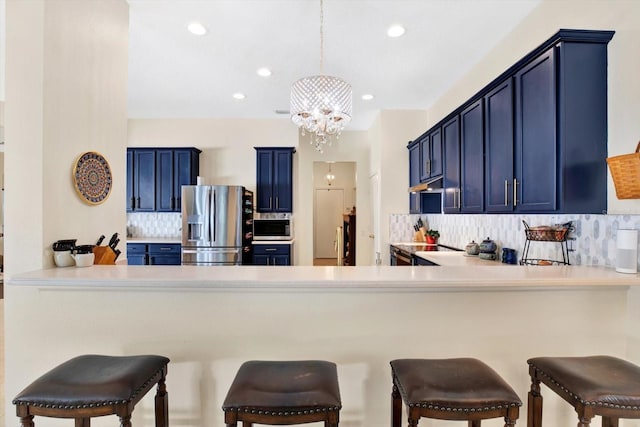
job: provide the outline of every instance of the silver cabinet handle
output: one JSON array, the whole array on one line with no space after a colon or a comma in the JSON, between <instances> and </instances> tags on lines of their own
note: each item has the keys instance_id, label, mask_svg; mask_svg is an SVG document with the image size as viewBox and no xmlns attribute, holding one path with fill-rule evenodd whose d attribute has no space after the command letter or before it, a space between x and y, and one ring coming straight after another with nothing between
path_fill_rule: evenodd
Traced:
<instances>
[{"instance_id":1,"label":"silver cabinet handle","mask_svg":"<svg viewBox=\"0 0 640 427\"><path fill-rule=\"evenodd\" d=\"M461 209L461 194L462 190L460 189L458 189L458 207L456 208Z\"/></svg>"},{"instance_id":2,"label":"silver cabinet handle","mask_svg":"<svg viewBox=\"0 0 640 427\"><path fill-rule=\"evenodd\" d=\"M274 248L265 248L265 252L274 252L278 250Z\"/></svg>"},{"instance_id":3,"label":"silver cabinet handle","mask_svg":"<svg viewBox=\"0 0 640 427\"><path fill-rule=\"evenodd\" d=\"M272 207L272 198L270 195L269 200L269 208L271 211Z\"/></svg>"},{"instance_id":4,"label":"silver cabinet handle","mask_svg":"<svg viewBox=\"0 0 640 427\"><path fill-rule=\"evenodd\" d=\"M517 180L518 179L514 178L513 183L513 204L515 208L517 205Z\"/></svg>"}]
</instances>

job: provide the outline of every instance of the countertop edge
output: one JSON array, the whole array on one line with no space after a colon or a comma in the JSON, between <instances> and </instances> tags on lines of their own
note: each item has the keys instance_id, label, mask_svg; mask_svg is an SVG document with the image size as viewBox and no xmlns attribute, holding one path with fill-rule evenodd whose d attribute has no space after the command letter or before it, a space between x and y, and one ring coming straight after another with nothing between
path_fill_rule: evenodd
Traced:
<instances>
[{"instance_id":1,"label":"countertop edge","mask_svg":"<svg viewBox=\"0 0 640 427\"><path fill-rule=\"evenodd\" d=\"M87 268L65 268L41 270L17 275L4 281L9 288L34 287L45 290L147 290L152 291L185 290L240 292L246 291L261 292L285 290L291 292L467 292L608 289L623 289L640 285L639 275L624 275L602 267L557 266L539 267L518 266L468 267L391 267L387 266L367 267L310 267L306 266L280 267L237 266L229 267L158 266L95 266Z\"/></svg>"}]
</instances>

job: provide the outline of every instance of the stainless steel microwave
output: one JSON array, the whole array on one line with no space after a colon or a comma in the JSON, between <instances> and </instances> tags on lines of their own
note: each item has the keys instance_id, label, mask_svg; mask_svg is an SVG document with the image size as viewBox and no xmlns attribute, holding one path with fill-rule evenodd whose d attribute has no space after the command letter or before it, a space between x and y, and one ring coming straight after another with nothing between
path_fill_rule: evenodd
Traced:
<instances>
[{"instance_id":1,"label":"stainless steel microwave","mask_svg":"<svg viewBox=\"0 0 640 427\"><path fill-rule=\"evenodd\" d=\"M253 240L292 240L291 218L258 219L253 219Z\"/></svg>"}]
</instances>

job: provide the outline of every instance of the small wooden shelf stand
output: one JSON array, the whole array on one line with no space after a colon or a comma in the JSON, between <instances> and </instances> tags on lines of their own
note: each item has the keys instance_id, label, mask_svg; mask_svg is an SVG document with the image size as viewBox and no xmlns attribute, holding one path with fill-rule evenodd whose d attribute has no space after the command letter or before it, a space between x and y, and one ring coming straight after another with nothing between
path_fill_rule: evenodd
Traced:
<instances>
[{"instance_id":1,"label":"small wooden shelf stand","mask_svg":"<svg viewBox=\"0 0 640 427\"><path fill-rule=\"evenodd\" d=\"M348 266L356 266L356 260L355 256L356 252L356 214L343 214L343 241L344 249L343 247L344 258L343 265Z\"/></svg>"},{"instance_id":2,"label":"small wooden shelf stand","mask_svg":"<svg viewBox=\"0 0 640 427\"><path fill-rule=\"evenodd\" d=\"M548 229L533 229L523 220L526 238L523 251L523 256L520 262L521 265L570 265L569 254L570 250L567 242L569 234L574 228L571 222L565 223L560 228ZM529 258L530 242L554 242L559 243L561 248L562 260L545 259L535 258Z\"/></svg>"}]
</instances>

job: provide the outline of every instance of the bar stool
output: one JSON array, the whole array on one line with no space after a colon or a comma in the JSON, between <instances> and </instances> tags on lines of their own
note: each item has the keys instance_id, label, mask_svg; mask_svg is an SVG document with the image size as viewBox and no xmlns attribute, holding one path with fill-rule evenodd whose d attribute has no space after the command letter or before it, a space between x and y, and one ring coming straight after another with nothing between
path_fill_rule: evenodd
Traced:
<instances>
[{"instance_id":1,"label":"bar stool","mask_svg":"<svg viewBox=\"0 0 640 427\"><path fill-rule=\"evenodd\" d=\"M495 371L481 361L471 358L457 358L455 359L400 359L390 361L393 381L392 398L392 427L400 427L403 401L407 408L409 427L416 427L421 417L449 420L467 420L469 427L480 427L482 419L504 417L506 427L513 427L519 415L519 408L522 404L517 394Z\"/></svg>"},{"instance_id":2,"label":"bar stool","mask_svg":"<svg viewBox=\"0 0 640 427\"><path fill-rule=\"evenodd\" d=\"M584 357L544 357L532 358L527 361L532 382L528 397L528 427L541 427L543 398L540 393L540 383L543 383L574 407L579 419L578 427L588 427L593 417L597 415L602 416L602 427L617 427L619 418L640 418L640 367L621 359L609 356L588 356Z\"/></svg>"},{"instance_id":3,"label":"bar stool","mask_svg":"<svg viewBox=\"0 0 640 427\"><path fill-rule=\"evenodd\" d=\"M165 380L169 358L153 355L123 356L82 355L69 360L54 368L37 379L16 396L13 401L22 427L34 427L34 415L58 418L75 418L75 427L90 427L90 418L108 415L118 415L121 427L131 427L131 415L135 406L152 387L157 383L157 391L155 402L156 427L164 427L168 425L168 407Z\"/></svg>"},{"instance_id":4,"label":"bar stool","mask_svg":"<svg viewBox=\"0 0 640 427\"><path fill-rule=\"evenodd\" d=\"M244 427L249 427L254 423L273 425L283 425L298 424L323 421L326 427L337 427L339 422L339 413L341 405L336 366L333 362L311 360L305 361L249 361L242 364L231 385L222 407L225 414L225 424L230 427L236 427L238 421L242 421Z\"/></svg>"}]
</instances>

